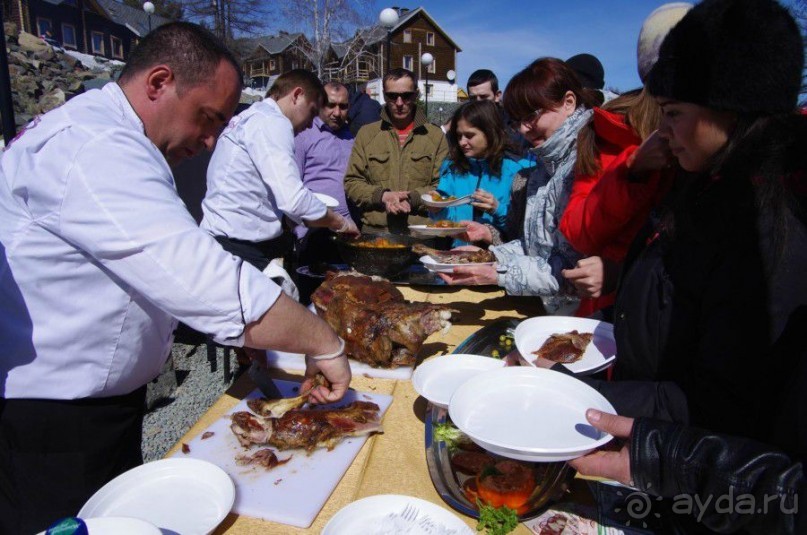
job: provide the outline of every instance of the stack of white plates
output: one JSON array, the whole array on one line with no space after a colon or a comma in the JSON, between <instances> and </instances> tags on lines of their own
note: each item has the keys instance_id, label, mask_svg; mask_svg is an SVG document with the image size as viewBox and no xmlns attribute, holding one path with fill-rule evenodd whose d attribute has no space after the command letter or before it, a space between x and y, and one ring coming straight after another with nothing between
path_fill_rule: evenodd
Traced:
<instances>
[{"instance_id":1,"label":"stack of white plates","mask_svg":"<svg viewBox=\"0 0 807 535\"><path fill-rule=\"evenodd\" d=\"M532 462L558 462L579 457L609 442L613 437L592 427L585 418L586 409L592 408L614 414L614 407L597 391L571 376L540 368L518 367L506 367L473 376L457 388L450 400L449 415L454 424L482 448L505 457Z\"/></svg>"}]
</instances>

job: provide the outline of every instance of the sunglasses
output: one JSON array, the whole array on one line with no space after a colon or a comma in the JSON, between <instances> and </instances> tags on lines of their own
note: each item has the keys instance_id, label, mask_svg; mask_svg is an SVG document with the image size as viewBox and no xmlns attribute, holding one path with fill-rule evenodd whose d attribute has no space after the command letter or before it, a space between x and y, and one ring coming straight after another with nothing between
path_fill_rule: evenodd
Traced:
<instances>
[{"instance_id":1,"label":"sunglasses","mask_svg":"<svg viewBox=\"0 0 807 535\"><path fill-rule=\"evenodd\" d=\"M409 91L407 92L385 92L384 95L386 101L391 102L397 102L399 98L405 102L414 100L417 94L415 91Z\"/></svg>"},{"instance_id":2,"label":"sunglasses","mask_svg":"<svg viewBox=\"0 0 807 535\"><path fill-rule=\"evenodd\" d=\"M514 119L510 120L508 124L511 128L515 130L519 129L522 125L529 126L535 121L543 114L545 110L541 109L534 110L535 111L520 119Z\"/></svg>"}]
</instances>

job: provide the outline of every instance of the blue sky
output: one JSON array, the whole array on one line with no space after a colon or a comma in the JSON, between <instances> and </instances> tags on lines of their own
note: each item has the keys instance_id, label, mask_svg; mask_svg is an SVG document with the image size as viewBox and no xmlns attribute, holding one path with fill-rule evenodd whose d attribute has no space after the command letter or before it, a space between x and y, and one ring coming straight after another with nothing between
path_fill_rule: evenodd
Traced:
<instances>
[{"instance_id":1,"label":"blue sky","mask_svg":"<svg viewBox=\"0 0 807 535\"><path fill-rule=\"evenodd\" d=\"M514 74L538 57L552 56L564 59L582 52L594 54L604 64L606 85L623 91L640 86L636 63L636 45L642 22L657 7L668 2L651 0L565 0L551 2L535 0L520 1L482 0L423 0L418 3L408 4L399 0L389 3L376 1L377 10L394 5L412 8L422 6L463 50L458 56L457 82L463 88L470 73L479 68L490 68L497 74L502 89ZM790 5L794 0L782 3Z\"/></svg>"}]
</instances>

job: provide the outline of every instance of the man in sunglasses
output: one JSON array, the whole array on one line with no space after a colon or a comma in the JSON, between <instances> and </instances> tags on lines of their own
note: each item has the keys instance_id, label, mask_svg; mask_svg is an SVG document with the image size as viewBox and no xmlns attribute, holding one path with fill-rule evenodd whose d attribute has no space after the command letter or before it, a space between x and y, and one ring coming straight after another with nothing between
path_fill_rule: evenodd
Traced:
<instances>
[{"instance_id":1,"label":"man in sunglasses","mask_svg":"<svg viewBox=\"0 0 807 535\"><path fill-rule=\"evenodd\" d=\"M296 159L304 185L314 192L324 194L336 200L339 204L332 209L345 218L352 221L345 194L344 177L353 144L354 137L348 128L347 121L350 107L347 86L337 82L326 82L324 86L326 99L312 125L294 138ZM297 240L298 260L302 266L316 260L336 262L339 258L326 230L309 228L304 225L299 225L294 229Z\"/></svg>"},{"instance_id":2,"label":"man in sunglasses","mask_svg":"<svg viewBox=\"0 0 807 535\"><path fill-rule=\"evenodd\" d=\"M409 224L425 224L430 222L420 197L437 186L440 166L447 154L447 143L440 128L427 122L426 116L417 106L418 91L415 75L407 69L392 69L384 76L383 86L386 105L382 110L380 121L366 125L360 129L355 141L345 177L345 187L348 197L361 211L362 231L370 233L406 233Z\"/></svg>"}]
</instances>

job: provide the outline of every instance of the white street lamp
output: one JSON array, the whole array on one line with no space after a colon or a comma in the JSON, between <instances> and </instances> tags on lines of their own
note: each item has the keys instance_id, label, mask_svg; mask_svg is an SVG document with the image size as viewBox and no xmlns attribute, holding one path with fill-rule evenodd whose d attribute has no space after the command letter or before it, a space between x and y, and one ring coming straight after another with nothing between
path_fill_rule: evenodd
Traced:
<instances>
[{"instance_id":1,"label":"white street lamp","mask_svg":"<svg viewBox=\"0 0 807 535\"><path fill-rule=\"evenodd\" d=\"M429 66L434 62L434 58L432 54L427 52L421 56L421 63L425 68L425 85L424 83L425 91L425 112L428 121L428 103L429 87L428 78Z\"/></svg>"},{"instance_id":2,"label":"white street lamp","mask_svg":"<svg viewBox=\"0 0 807 535\"><path fill-rule=\"evenodd\" d=\"M380 24L387 30L386 62L387 70L388 72L390 68L391 48L391 30L398 24L399 18L398 11L393 8L385 8L380 12L379 19ZM382 78L384 73L382 68Z\"/></svg>"},{"instance_id":3,"label":"white street lamp","mask_svg":"<svg viewBox=\"0 0 807 535\"><path fill-rule=\"evenodd\" d=\"M155 6L151 1L147 1L143 3L143 10L147 13L148 17L148 28L150 33L152 29L151 22L151 16L155 10Z\"/></svg>"},{"instance_id":4,"label":"white street lamp","mask_svg":"<svg viewBox=\"0 0 807 535\"><path fill-rule=\"evenodd\" d=\"M450 70L446 72L446 77L449 82L453 84L456 78L456 73L454 70Z\"/></svg>"}]
</instances>

